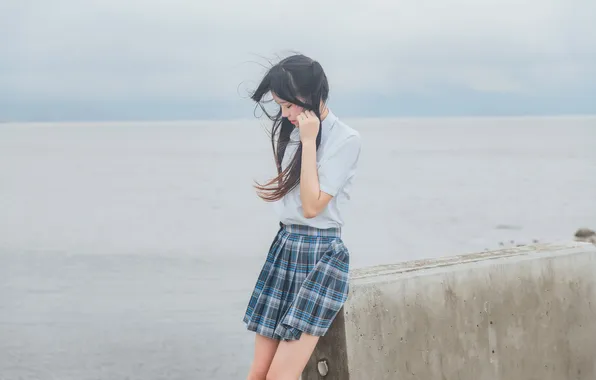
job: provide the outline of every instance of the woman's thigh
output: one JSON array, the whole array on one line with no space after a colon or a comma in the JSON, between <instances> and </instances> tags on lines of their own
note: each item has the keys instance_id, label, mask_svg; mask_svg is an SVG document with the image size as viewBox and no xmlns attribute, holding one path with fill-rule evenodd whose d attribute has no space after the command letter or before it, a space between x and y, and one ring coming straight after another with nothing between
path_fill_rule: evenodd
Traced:
<instances>
[{"instance_id":1,"label":"woman's thigh","mask_svg":"<svg viewBox=\"0 0 596 380\"><path fill-rule=\"evenodd\" d=\"M298 380L301 375L317 344L320 337L318 337L302 333L300 339L296 341L282 341L279 345L269 369L267 379L282 380Z\"/></svg>"},{"instance_id":2,"label":"woman's thigh","mask_svg":"<svg viewBox=\"0 0 596 380\"><path fill-rule=\"evenodd\" d=\"M255 333L255 338L254 357L248 378L250 380L263 380L265 379L279 344L278 340L271 339Z\"/></svg>"}]
</instances>

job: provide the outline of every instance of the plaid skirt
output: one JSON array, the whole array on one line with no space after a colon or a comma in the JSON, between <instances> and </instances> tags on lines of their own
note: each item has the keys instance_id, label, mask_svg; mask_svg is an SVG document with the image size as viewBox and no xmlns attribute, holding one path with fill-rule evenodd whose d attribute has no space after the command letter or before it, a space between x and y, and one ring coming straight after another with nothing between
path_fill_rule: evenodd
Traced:
<instances>
[{"instance_id":1,"label":"plaid skirt","mask_svg":"<svg viewBox=\"0 0 596 380\"><path fill-rule=\"evenodd\" d=\"M272 244L265 263L262 268L251 296L243 320L248 330L273 339L282 340L298 340L303 332L315 336L323 336L347 299L349 284L349 252L342 242L339 229L321 229L300 225L282 225Z\"/></svg>"}]
</instances>

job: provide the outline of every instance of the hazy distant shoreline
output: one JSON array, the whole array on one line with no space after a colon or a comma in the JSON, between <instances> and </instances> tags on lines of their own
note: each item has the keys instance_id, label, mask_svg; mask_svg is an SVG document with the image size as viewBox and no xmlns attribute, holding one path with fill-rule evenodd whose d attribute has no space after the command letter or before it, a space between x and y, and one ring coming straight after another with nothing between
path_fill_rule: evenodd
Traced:
<instances>
[{"instance_id":1,"label":"hazy distant shoreline","mask_svg":"<svg viewBox=\"0 0 596 380\"><path fill-rule=\"evenodd\" d=\"M76 120L54 121L49 120L45 121L0 121L0 125L6 126L17 125L40 126L72 125L87 126L116 125L128 126L144 125L150 124L155 126L177 124L189 124L238 123L247 123L262 122L269 123L269 120L265 118L233 118L231 119L189 119L157 120ZM580 114L574 115L517 115L485 116L410 116L382 117L349 117L343 116L342 119L360 123L361 122L371 121L375 122L384 121L404 122L413 121L451 121L455 120L468 121L474 121L497 120L504 121L527 120L569 120L592 119L596 122L596 114L592 115L588 114L584 115Z\"/></svg>"}]
</instances>

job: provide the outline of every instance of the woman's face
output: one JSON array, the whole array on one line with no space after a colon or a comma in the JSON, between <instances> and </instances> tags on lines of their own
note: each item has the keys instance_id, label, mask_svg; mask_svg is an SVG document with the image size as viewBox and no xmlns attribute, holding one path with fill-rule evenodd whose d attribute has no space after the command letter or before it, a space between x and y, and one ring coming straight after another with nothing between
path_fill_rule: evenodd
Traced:
<instances>
[{"instance_id":1,"label":"woman's face","mask_svg":"<svg viewBox=\"0 0 596 380\"><path fill-rule=\"evenodd\" d=\"M288 102L278 97L272 93L272 96L275 102L280 105L282 113L282 117L287 118L290 122L296 126L298 126L298 122L297 119L299 114L303 112L303 108L294 104Z\"/></svg>"}]
</instances>

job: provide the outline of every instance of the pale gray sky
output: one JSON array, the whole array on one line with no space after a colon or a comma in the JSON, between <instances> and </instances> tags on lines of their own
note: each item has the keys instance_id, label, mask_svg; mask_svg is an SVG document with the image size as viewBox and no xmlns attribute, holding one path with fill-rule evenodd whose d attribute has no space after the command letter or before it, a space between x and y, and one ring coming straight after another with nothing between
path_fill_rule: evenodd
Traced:
<instances>
[{"instance_id":1,"label":"pale gray sky","mask_svg":"<svg viewBox=\"0 0 596 380\"><path fill-rule=\"evenodd\" d=\"M320 61L330 77L333 101L355 116L538 113L596 113L596 22L596 0L438 0L296 1L250 0L211 1L203 0L136 1L108 0L1 0L0 13L0 119L119 119L249 117L253 105L239 97L237 89L256 84L261 73L262 58L296 49Z\"/></svg>"}]
</instances>

